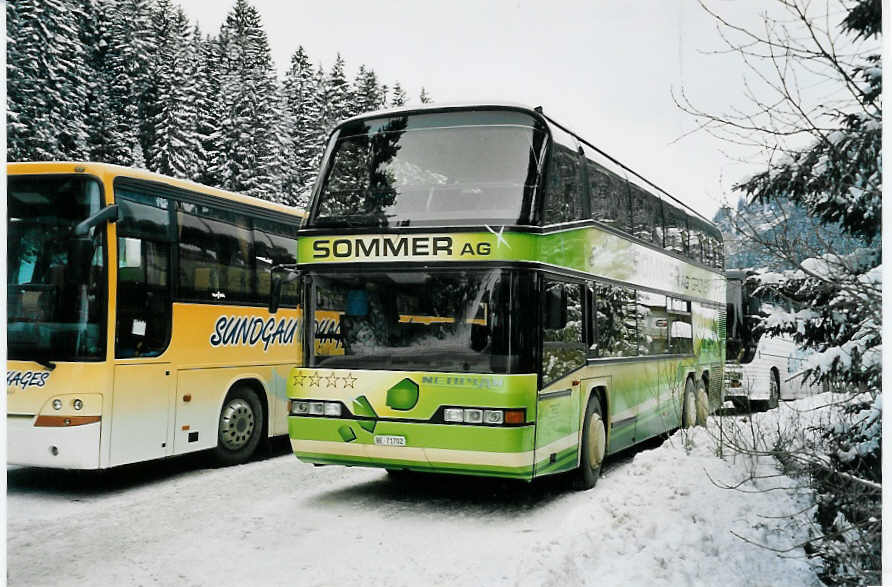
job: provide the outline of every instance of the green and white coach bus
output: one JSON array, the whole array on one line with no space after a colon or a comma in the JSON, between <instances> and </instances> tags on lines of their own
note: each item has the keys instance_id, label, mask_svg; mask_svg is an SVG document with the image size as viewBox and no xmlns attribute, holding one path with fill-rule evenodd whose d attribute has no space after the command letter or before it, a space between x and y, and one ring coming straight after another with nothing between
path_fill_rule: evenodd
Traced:
<instances>
[{"instance_id":1,"label":"green and white coach bus","mask_svg":"<svg viewBox=\"0 0 892 587\"><path fill-rule=\"evenodd\" d=\"M305 310L300 364L289 376L289 434L295 456L306 462L526 479L570 471L580 489L594 486L605 456L667 431L699 422L722 400L725 287L721 234L713 225L670 195L535 109L502 104L403 109L365 114L340 123L331 134L307 219L298 233L298 264Z\"/></svg>"}]
</instances>

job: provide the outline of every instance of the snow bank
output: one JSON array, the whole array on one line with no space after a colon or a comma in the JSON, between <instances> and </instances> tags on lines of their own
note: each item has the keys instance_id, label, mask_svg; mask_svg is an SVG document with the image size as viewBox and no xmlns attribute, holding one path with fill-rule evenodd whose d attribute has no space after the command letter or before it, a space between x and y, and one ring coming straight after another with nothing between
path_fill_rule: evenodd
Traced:
<instances>
[{"instance_id":1,"label":"snow bank","mask_svg":"<svg viewBox=\"0 0 892 587\"><path fill-rule=\"evenodd\" d=\"M730 431L755 432L761 447L770 447L779 432L823 417L828 397L816 396L752 416L710 417L709 428L676 433L663 443L611 458L596 488L577 493L555 480L531 485L470 478L428 477L395 484L381 470L334 467L315 468L298 462L289 454L228 469L197 469L164 464L142 465L125 478L115 473L110 487L101 477L75 488L65 473L8 469L8 581L10 585L55 585L60 579L59 566L46 561L64 561L64 581L70 585L122 584L403 585L818 585L818 579L797 544L806 538L809 495L780 473L771 456L752 457L734 453L726 440ZM725 440L722 459L717 456L720 429ZM781 555L752 543L787 551ZM787 518L804 509L804 516Z\"/></svg>"}]
</instances>

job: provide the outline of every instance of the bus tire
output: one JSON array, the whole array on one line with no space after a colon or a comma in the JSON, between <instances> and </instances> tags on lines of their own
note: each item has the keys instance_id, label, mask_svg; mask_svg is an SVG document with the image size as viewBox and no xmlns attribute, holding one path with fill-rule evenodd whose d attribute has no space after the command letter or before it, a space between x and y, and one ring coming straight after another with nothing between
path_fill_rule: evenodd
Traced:
<instances>
[{"instance_id":1,"label":"bus tire","mask_svg":"<svg viewBox=\"0 0 892 587\"><path fill-rule=\"evenodd\" d=\"M682 409L682 419L681 423L682 427L686 429L693 428L697 423L697 411L695 385L692 379L688 378L685 384Z\"/></svg>"},{"instance_id":2,"label":"bus tire","mask_svg":"<svg viewBox=\"0 0 892 587\"><path fill-rule=\"evenodd\" d=\"M706 426L709 413L709 400L704 381L702 380L698 380L695 387L695 398L696 416L695 421L697 425L705 427Z\"/></svg>"},{"instance_id":3,"label":"bus tire","mask_svg":"<svg viewBox=\"0 0 892 587\"><path fill-rule=\"evenodd\" d=\"M601 467L606 451L606 428L599 399L596 394L592 394L588 402L583 422L582 442L580 448L580 464L573 477L573 488L579 490L588 490L595 486L600 475Z\"/></svg>"},{"instance_id":4,"label":"bus tire","mask_svg":"<svg viewBox=\"0 0 892 587\"><path fill-rule=\"evenodd\" d=\"M220 465L232 465L244 462L252 455L258 446L263 428L263 411L259 400L254 390L245 385L236 385L228 393L223 403L218 423L218 439L215 451L215 458Z\"/></svg>"},{"instance_id":5,"label":"bus tire","mask_svg":"<svg viewBox=\"0 0 892 587\"><path fill-rule=\"evenodd\" d=\"M772 367L770 375L769 398L766 405L767 409L772 409L777 408L780 396L780 383L778 371Z\"/></svg>"}]
</instances>

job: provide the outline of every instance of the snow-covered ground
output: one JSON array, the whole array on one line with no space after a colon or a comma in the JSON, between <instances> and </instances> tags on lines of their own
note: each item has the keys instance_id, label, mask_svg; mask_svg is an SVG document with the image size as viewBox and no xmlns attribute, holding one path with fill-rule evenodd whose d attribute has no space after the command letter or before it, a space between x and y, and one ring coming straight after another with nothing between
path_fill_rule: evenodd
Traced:
<instances>
[{"instance_id":1,"label":"snow-covered ground","mask_svg":"<svg viewBox=\"0 0 892 587\"><path fill-rule=\"evenodd\" d=\"M381 470L306 466L287 454L226 469L205 468L202 459L190 458L144 465L98 475L12 467L8 469L8 581L10 585L364 585L638 585L819 585L800 547L781 555L746 541L784 550L806 538L804 524L786 516L808 507L808 494L795 489L793 480L779 475L773 459L731 456L726 446L724 460L716 455L720 417L713 416L707 429L676 433L667 440L612 459L595 489L576 493L555 480L532 485L471 478L424 477L395 483ZM827 395L784 404L768 413L723 418L722 429L750 430L751 418L765 430L775 430L800 411L830 400ZM752 475L765 477L728 490Z\"/></svg>"}]
</instances>

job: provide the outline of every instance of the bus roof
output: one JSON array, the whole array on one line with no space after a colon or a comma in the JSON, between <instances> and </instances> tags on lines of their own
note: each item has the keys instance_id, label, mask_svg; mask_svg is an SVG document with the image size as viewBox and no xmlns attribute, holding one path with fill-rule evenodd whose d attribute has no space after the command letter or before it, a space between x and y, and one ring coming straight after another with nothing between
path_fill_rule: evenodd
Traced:
<instances>
[{"instance_id":1,"label":"bus roof","mask_svg":"<svg viewBox=\"0 0 892 587\"><path fill-rule=\"evenodd\" d=\"M227 191L186 180L179 179L141 169L104 163L71 161L54 161L50 162L11 162L7 164L7 175L75 173L91 174L101 177L125 176L131 178L162 183L175 187L218 197L294 216L305 217L305 211L297 208L233 192Z\"/></svg>"},{"instance_id":2,"label":"bus roof","mask_svg":"<svg viewBox=\"0 0 892 587\"><path fill-rule=\"evenodd\" d=\"M713 222L682 201L582 137L578 134L545 114L541 106L533 107L520 103L494 101L473 103L460 102L441 104L428 104L398 107L367 112L344 120L337 124L331 132L348 123L359 120L414 113L439 112L454 110L472 110L503 109L521 111L540 119L547 125L556 127L573 136L580 142L596 151L648 186L701 220L711 227L720 235L718 228Z\"/></svg>"}]
</instances>

